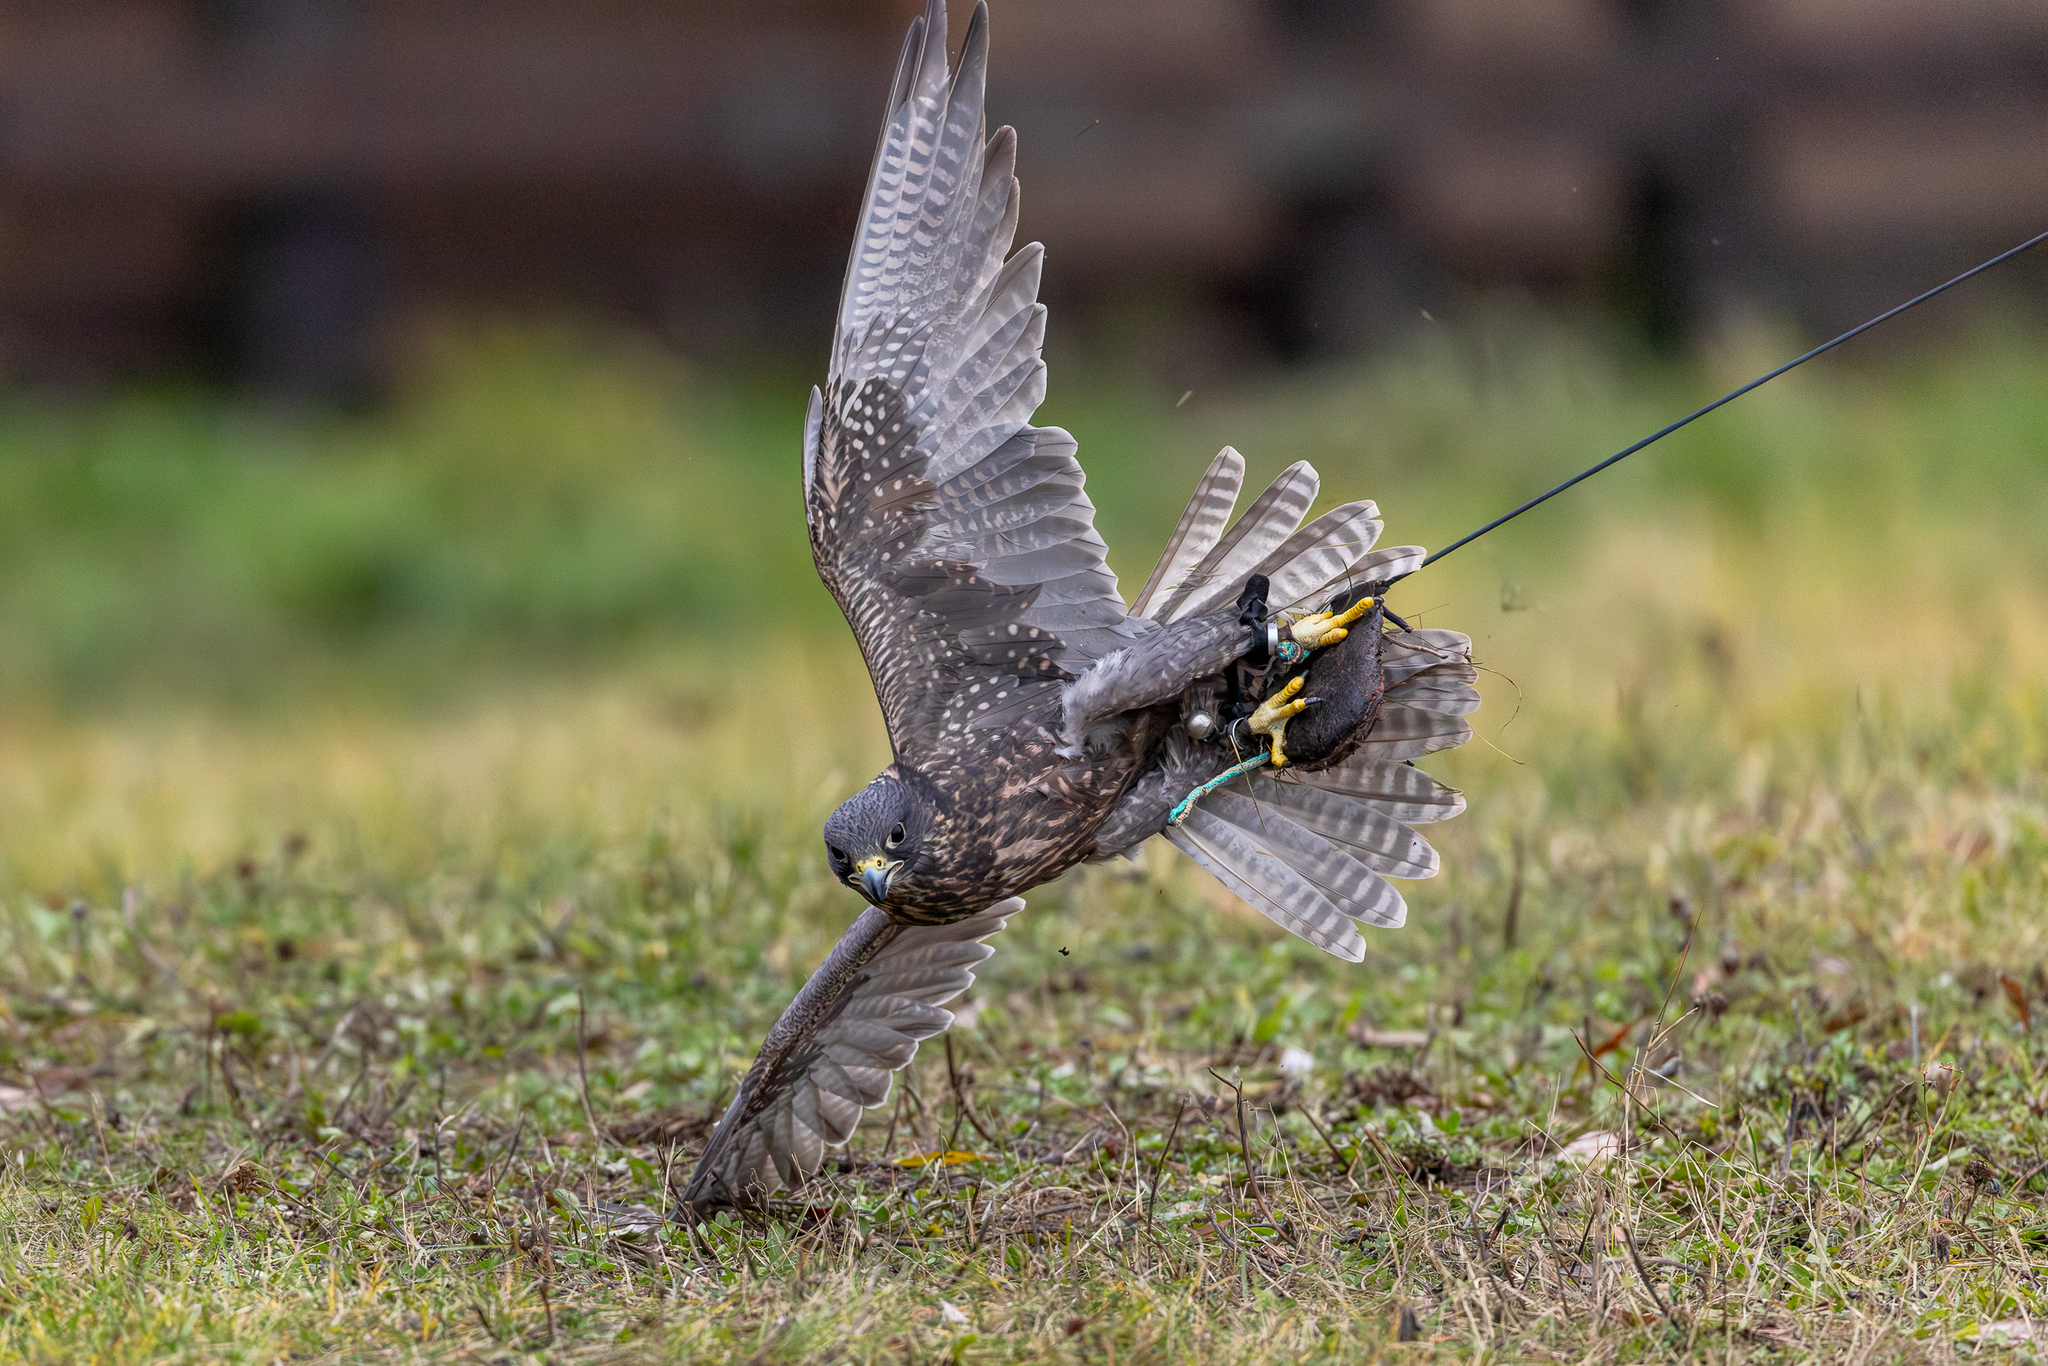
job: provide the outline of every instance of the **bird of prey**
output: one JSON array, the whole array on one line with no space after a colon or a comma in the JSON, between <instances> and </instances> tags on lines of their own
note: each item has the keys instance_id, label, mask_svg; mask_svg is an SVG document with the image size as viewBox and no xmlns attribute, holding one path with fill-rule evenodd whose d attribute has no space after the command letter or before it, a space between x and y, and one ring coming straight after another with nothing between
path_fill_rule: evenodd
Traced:
<instances>
[{"instance_id":1,"label":"bird of prey","mask_svg":"<svg viewBox=\"0 0 2048 1366\"><path fill-rule=\"evenodd\" d=\"M976 5L955 69L948 70L944 0L930 0L903 47L847 269L825 387L813 390L802 444L803 505L816 567L850 623L881 705L894 762L827 819L823 837L833 874L870 903L773 1029L681 1194L687 1208L750 1203L805 1180L888 1092L891 1076L952 1019L942 1006L965 990L1020 894L1083 862L1123 855L1161 834L1248 903L1325 951L1356 962L1365 952L1359 925L1400 926L1407 907L1388 879L1434 876L1439 858L1411 826L1458 815L1464 800L1407 761L1466 741L1478 699L1468 637L1444 630L1390 629L1380 587L1421 564L1420 547L1374 548L1383 524L1372 501L1347 502L1301 525L1320 488L1314 468L1294 464L1233 520L1245 463L1228 447L1210 464L1155 570L1129 604L1120 596L1068 432L1030 424L1045 391L1039 244L1009 251L1019 209L1015 131L984 124L987 6Z\"/></svg>"}]
</instances>

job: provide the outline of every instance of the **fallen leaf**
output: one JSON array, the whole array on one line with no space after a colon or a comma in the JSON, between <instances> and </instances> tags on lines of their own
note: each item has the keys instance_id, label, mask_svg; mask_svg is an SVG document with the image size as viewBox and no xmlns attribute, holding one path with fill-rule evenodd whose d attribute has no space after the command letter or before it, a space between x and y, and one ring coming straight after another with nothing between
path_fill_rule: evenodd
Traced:
<instances>
[{"instance_id":1,"label":"fallen leaf","mask_svg":"<svg viewBox=\"0 0 2048 1366\"><path fill-rule=\"evenodd\" d=\"M1608 1131L1591 1131L1574 1139L1561 1150L1560 1157L1566 1160L1592 1165L1598 1165L1624 1152L1620 1134Z\"/></svg>"},{"instance_id":2,"label":"fallen leaf","mask_svg":"<svg viewBox=\"0 0 2048 1366\"><path fill-rule=\"evenodd\" d=\"M935 1162L948 1166L956 1166L969 1163L993 1160L990 1156L966 1151L947 1150L942 1152L908 1155L895 1161L896 1165L909 1168L920 1168Z\"/></svg>"},{"instance_id":3,"label":"fallen leaf","mask_svg":"<svg viewBox=\"0 0 2048 1366\"><path fill-rule=\"evenodd\" d=\"M1630 1033L1640 1021L1636 1021L1623 1025L1603 1042L1590 1050L1592 1058L1597 1059L1621 1047Z\"/></svg>"},{"instance_id":4,"label":"fallen leaf","mask_svg":"<svg viewBox=\"0 0 2048 1366\"><path fill-rule=\"evenodd\" d=\"M966 1326L970 1321L968 1315L955 1305L942 1298L939 1303L941 1319L949 1325Z\"/></svg>"},{"instance_id":5,"label":"fallen leaf","mask_svg":"<svg viewBox=\"0 0 2048 1366\"><path fill-rule=\"evenodd\" d=\"M2048 1323L2014 1319L2007 1319L1978 1324L1973 1331L1961 1335L1981 1340L2000 1338L2013 1342L2038 1340L2048 1337Z\"/></svg>"},{"instance_id":6,"label":"fallen leaf","mask_svg":"<svg viewBox=\"0 0 2048 1366\"><path fill-rule=\"evenodd\" d=\"M1999 979L2007 997L2020 1019L2023 1029L2031 1031L2031 1012L2025 989L2021 983L2001 972Z\"/></svg>"},{"instance_id":7,"label":"fallen leaf","mask_svg":"<svg viewBox=\"0 0 2048 1366\"><path fill-rule=\"evenodd\" d=\"M1851 1027L1865 1019L1868 1013L1867 1005L1862 999L1855 999L1826 1015L1822 1021L1822 1028L1828 1032L1837 1032Z\"/></svg>"},{"instance_id":8,"label":"fallen leaf","mask_svg":"<svg viewBox=\"0 0 2048 1366\"><path fill-rule=\"evenodd\" d=\"M90 1075L82 1069L59 1066L46 1069L36 1075L28 1088L0 1084L0 1114L10 1113L37 1105L43 1101L86 1086Z\"/></svg>"},{"instance_id":9,"label":"fallen leaf","mask_svg":"<svg viewBox=\"0 0 2048 1366\"><path fill-rule=\"evenodd\" d=\"M254 1162L245 1160L238 1163L220 1178L219 1185L221 1189L238 1193L246 1193L268 1188L270 1183L262 1168Z\"/></svg>"}]
</instances>

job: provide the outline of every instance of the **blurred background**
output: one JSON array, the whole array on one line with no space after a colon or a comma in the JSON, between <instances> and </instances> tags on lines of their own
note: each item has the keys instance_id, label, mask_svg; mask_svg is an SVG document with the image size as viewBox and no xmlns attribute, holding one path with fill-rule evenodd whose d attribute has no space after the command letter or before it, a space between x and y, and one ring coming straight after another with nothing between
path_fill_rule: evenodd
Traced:
<instances>
[{"instance_id":1,"label":"blurred background","mask_svg":"<svg viewBox=\"0 0 2048 1366\"><path fill-rule=\"evenodd\" d=\"M2033 0L1132 0L1010 0L995 13L990 109L1021 132L1023 235L1049 244L1048 294L1064 334L1109 333L1184 380L1383 345L1478 293L1510 291L1671 343L1750 307L1830 332L2048 220L2048 8ZM0 364L14 377L58 384L185 372L318 399L360 395L394 379L408 322L450 308L558 308L632 324L704 363L821 353L876 121L912 0L767 0L754 4L501 0L8 0L0 9ZM2002 280L2006 292L2041 288L2039 269Z\"/></svg>"},{"instance_id":2,"label":"blurred background","mask_svg":"<svg viewBox=\"0 0 2048 1366\"><path fill-rule=\"evenodd\" d=\"M803 399L819 372L883 96L915 0L765 0L745 5L613 0L0 0L0 830L0 879L46 890L219 861L364 812L378 773L389 841L524 801L534 830L588 821L598 844L676 806L796 792L798 830L885 752L856 656L807 561L795 477ZM1312 458L1331 501L1376 496L1394 541L1435 545L1829 333L2048 226L2048 6L2028 0L996 0L989 107L1021 132L1022 239L1046 241L1051 396L1039 419L1076 431L1118 572L1142 578L1199 469L1227 441L1263 476ZM1474 633L1489 669L1481 743L1446 761L1455 780L1516 794L1516 819L1736 779L1756 746L1816 745L1878 697L1920 719L2038 683L2048 552L2046 256L2020 262L1714 418L1403 587L1404 611ZM733 660L775 664L776 688L732 694ZM741 720L805 738L748 752L733 739Z\"/></svg>"}]
</instances>

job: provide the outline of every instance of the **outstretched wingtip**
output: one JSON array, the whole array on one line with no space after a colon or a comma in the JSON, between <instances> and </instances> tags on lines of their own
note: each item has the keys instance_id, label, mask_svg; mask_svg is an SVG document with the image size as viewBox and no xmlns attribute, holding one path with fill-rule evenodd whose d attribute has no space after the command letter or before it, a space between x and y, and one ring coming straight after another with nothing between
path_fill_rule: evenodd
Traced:
<instances>
[{"instance_id":1,"label":"outstretched wingtip","mask_svg":"<svg viewBox=\"0 0 2048 1366\"><path fill-rule=\"evenodd\" d=\"M924 40L919 69L919 85L928 89L935 89L942 85L947 71L947 52L948 30L945 0L929 0L924 14L917 22L923 26Z\"/></svg>"},{"instance_id":2,"label":"outstretched wingtip","mask_svg":"<svg viewBox=\"0 0 2048 1366\"><path fill-rule=\"evenodd\" d=\"M912 19L907 31L885 116L885 122L922 87L929 94L943 85L946 76L947 20L944 0L928 0L924 13Z\"/></svg>"},{"instance_id":3,"label":"outstretched wingtip","mask_svg":"<svg viewBox=\"0 0 2048 1366\"><path fill-rule=\"evenodd\" d=\"M985 0L980 0L972 12L962 44L958 66L955 75L956 88L971 82L978 89L985 81L988 52L988 12Z\"/></svg>"},{"instance_id":4,"label":"outstretched wingtip","mask_svg":"<svg viewBox=\"0 0 2048 1366\"><path fill-rule=\"evenodd\" d=\"M934 926L900 926L874 907L865 910L776 1023L679 1195L674 1217L685 1221L720 1206L752 1203L783 1188L799 1185L819 1169L826 1150L850 1139L863 1110L884 1103L894 1074L914 1059L919 1042L944 1032L954 1018L944 1007L974 984L974 968L994 952L986 943L1025 903L1013 896L961 920Z\"/></svg>"},{"instance_id":5,"label":"outstretched wingtip","mask_svg":"<svg viewBox=\"0 0 2048 1366\"><path fill-rule=\"evenodd\" d=\"M919 69L927 26L927 17L920 16L913 19L908 28L885 114L885 128L888 117L909 98Z\"/></svg>"}]
</instances>

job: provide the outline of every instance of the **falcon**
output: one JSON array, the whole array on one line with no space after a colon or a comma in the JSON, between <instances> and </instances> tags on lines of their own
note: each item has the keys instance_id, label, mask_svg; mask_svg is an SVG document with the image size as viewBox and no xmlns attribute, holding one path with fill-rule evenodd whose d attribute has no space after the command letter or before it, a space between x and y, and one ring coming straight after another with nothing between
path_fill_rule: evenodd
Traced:
<instances>
[{"instance_id":1,"label":"falcon","mask_svg":"<svg viewBox=\"0 0 2048 1366\"><path fill-rule=\"evenodd\" d=\"M1246 465L1227 447L1210 463L1154 571L1128 604L1109 568L1071 435L1030 421L1045 392L1039 243L1010 252L1019 206L1014 129L986 130L987 6L976 5L955 67L948 69L944 0L911 24L890 96L847 269L825 385L811 393L801 453L804 509L815 566L852 627L886 722L893 762L825 821L824 849L834 876L870 903L775 1025L680 1195L684 1208L751 1204L809 1178L949 1015L1022 893L1084 862L1126 855L1161 834L1240 898L1315 946L1354 962L1365 953L1360 925L1399 927L1407 907L1388 879L1433 877L1439 857L1410 827L1458 815L1465 801L1409 761L1465 742L1478 701L1467 636L1408 628L1385 610L1384 585L1421 565L1420 547L1375 548L1383 523L1372 501L1347 502L1303 523L1320 490L1316 470L1297 462L1233 519Z\"/></svg>"}]
</instances>

